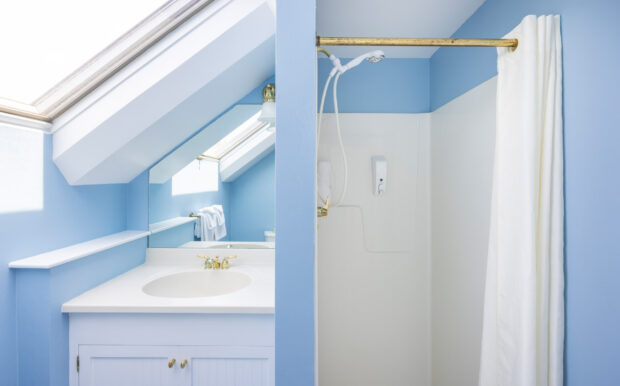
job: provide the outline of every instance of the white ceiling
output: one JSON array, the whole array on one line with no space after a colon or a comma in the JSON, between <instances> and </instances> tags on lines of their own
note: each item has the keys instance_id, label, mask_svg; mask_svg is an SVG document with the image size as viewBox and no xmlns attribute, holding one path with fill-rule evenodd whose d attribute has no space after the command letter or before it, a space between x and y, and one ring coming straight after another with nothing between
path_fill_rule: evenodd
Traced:
<instances>
[{"instance_id":1,"label":"white ceiling","mask_svg":"<svg viewBox=\"0 0 620 386\"><path fill-rule=\"evenodd\" d=\"M319 36L348 37L450 37L486 0L329 0L318 0L317 8L317 32ZM430 58L437 48L427 47L385 47L383 48L388 58ZM369 47L332 47L328 49L337 56L344 57L353 57L373 49Z\"/></svg>"}]
</instances>

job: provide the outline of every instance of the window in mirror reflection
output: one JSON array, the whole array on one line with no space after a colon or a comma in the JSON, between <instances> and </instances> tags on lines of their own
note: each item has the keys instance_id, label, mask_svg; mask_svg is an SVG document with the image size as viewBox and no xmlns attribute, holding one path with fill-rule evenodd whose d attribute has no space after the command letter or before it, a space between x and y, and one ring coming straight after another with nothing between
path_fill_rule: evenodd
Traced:
<instances>
[{"instance_id":1,"label":"window in mirror reflection","mask_svg":"<svg viewBox=\"0 0 620 386\"><path fill-rule=\"evenodd\" d=\"M172 196L197 193L214 191L218 191L218 182L219 164L217 160L206 159L200 160L196 159L186 166L172 177Z\"/></svg>"},{"instance_id":2,"label":"window in mirror reflection","mask_svg":"<svg viewBox=\"0 0 620 386\"><path fill-rule=\"evenodd\" d=\"M258 120L261 112L259 111L228 134L205 152L204 151L203 156L214 159L220 159L245 141L259 131L269 125L269 124Z\"/></svg>"}]
</instances>

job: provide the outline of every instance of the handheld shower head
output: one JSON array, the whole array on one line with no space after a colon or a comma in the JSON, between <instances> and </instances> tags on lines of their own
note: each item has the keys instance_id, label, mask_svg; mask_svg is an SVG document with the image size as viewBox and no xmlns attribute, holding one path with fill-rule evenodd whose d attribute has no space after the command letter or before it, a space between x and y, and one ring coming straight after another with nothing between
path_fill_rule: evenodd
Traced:
<instances>
[{"instance_id":1,"label":"handheld shower head","mask_svg":"<svg viewBox=\"0 0 620 386\"><path fill-rule=\"evenodd\" d=\"M371 63L376 63L382 61L385 57L385 56L384 52L380 50L377 50L370 53L374 55L367 57L367 61Z\"/></svg>"},{"instance_id":2,"label":"handheld shower head","mask_svg":"<svg viewBox=\"0 0 620 386\"><path fill-rule=\"evenodd\" d=\"M333 88L333 96L336 130L338 135L340 148L342 155L344 170L343 188L339 199L336 203L336 207L341 204L346 193L347 189L348 173L347 158L341 135L338 113L337 89L338 81L341 75L348 70L358 65L365 59L372 63L377 63L385 58L384 52L380 50L375 50L359 56L351 60L343 66L338 58L324 49L319 48L319 52L327 54L332 63L333 67L325 83L321 99L319 110L319 114L317 122L317 146L320 141L320 134L323 111L324 104L327 91L330 82L335 76Z\"/></svg>"},{"instance_id":3,"label":"handheld shower head","mask_svg":"<svg viewBox=\"0 0 620 386\"><path fill-rule=\"evenodd\" d=\"M330 54L329 58L334 66L331 72L331 76L333 76L337 73L341 74L352 68L356 67L358 65L364 60L366 60L371 63L376 63L382 61L385 57L384 52L380 50L376 50L361 55L349 61L346 65L342 65L339 59L335 56Z\"/></svg>"},{"instance_id":4,"label":"handheld shower head","mask_svg":"<svg viewBox=\"0 0 620 386\"><path fill-rule=\"evenodd\" d=\"M384 59L385 55L383 51L379 50L375 50L361 55L353 59L343 66L345 71L352 68L358 66L364 59L371 63L376 63Z\"/></svg>"}]
</instances>

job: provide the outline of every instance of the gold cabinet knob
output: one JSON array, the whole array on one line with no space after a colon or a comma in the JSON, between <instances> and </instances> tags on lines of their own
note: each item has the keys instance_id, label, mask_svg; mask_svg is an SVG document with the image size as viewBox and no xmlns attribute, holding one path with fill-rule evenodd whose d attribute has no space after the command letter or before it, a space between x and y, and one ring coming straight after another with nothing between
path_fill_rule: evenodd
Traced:
<instances>
[{"instance_id":1,"label":"gold cabinet knob","mask_svg":"<svg viewBox=\"0 0 620 386\"><path fill-rule=\"evenodd\" d=\"M181 362L180 366L183 370L185 368L188 362L187 359L185 359Z\"/></svg>"},{"instance_id":2,"label":"gold cabinet knob","mask_svg":"<svg viewBox=\"0 0 620 386\"><path fill-rule=\"evenodd\" d=\"M174 358L172 359L168 362L168 367L171 368L173 367L176 361L176 359Z\"/></svg>"}]
</instances>

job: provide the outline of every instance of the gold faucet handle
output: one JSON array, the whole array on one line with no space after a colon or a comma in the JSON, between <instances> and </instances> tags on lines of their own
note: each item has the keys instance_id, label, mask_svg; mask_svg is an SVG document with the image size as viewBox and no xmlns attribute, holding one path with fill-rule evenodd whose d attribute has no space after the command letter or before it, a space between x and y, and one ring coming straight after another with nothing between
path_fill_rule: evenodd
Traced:
<instances>
[{"instance_id":1,"label":"gold faucet handle","mask_svg":"<svg viewBox=\"0 0 620 386\"><path fill-rule=\"evenodd\" d=\"M205 259L204 266L205 269L212 269L213 267L213 258L212 260L209 256L203 255L197 255L198 259L199 258Z\"/></svg>"},{"instance_id":2,"label":"gold faucet handle","mask_svg":"<svg viewBox=\"0 0 620 386\"><path fill-rule=\"evenodd\" d=\"M235 255L230 255L232 256L227 256L222 260L221 267L223 269L228 269L230 265L229 262L230 259L234 259L238 257Z\"/></svg>"}]
</instances>

